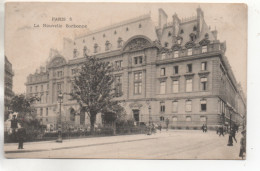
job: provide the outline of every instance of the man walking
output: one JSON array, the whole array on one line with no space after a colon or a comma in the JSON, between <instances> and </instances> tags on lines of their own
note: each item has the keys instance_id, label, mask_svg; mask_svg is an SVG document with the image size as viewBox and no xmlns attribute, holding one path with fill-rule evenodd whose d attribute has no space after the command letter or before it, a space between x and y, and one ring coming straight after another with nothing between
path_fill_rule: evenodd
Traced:
<instances>
[{"instance_id":1,"label":"man walking","mask_svg":"<svg viewBox=\"0 0 260 171\"><path fill-rule=\"evenodd\" d=\"M223 125L219 127L219 136L223 135L224 137L224 129Z\"/></svg>"},{"instance_id":2,"label":"man walking","mask_svg":"<svg viewBox=\"0 0 260 171\"><path fill-rule=\"evenodd\" d=\"M167 119L166 117L166 131L168 131L169 121L168 117Z\"/></svg>"},{"instance_id":3,"label":"man walking","mask_svg":"<svg viewBox=\"0 0 260 171\"><path fill-rule=\"evenodd\" d=\"M17 133L18 139L18 149L23 149L23 144L25 137L26 134L25 129L21 127L22 128L19 128Z\"/></svg>"}]
</instances>

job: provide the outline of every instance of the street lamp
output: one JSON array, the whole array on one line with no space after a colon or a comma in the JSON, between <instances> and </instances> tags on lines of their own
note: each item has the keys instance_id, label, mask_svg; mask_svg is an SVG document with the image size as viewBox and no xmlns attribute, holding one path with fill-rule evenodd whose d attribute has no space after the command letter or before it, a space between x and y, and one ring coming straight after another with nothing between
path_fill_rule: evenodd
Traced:
<instances>
[{"instance_id":1,"label":"street lamp","mask_svg":"<svg viewBox=\"0 0 260 171\"><path fill-rule=\"evenodd\" d=\"M149 130L148 135L151 135L151 124L152 120L151 115L151 107L150 102L148 99L146 102L148 106L149 116Z\"/></svg>"},{"instance_id":2,"label":"street lamp","mask_svg":"<svg viewBox=\"0 0 260 171\"><path fill-rule=\"evenodd\" d=\"M59 115L58 128L58 139L55 141L58 142L62 143L62 130L61 115L61 105L63 101L63 95L60 90L58 97L58 100L60 101L58 101L60 105Z\"/></svg>"},{"instance_id":3,"label":"street lamp","mask_svg":"<svg viewBox=\"0 0 260 171\"><path fill-rule=\"evenodd\" d=\"M231 130L231 126L232 122L231 124L232 114L232 109L233 108L229 107L230 121L230 129L228 142L227 146L233 146L232 134Z\"/></svg>"}]
</instances>

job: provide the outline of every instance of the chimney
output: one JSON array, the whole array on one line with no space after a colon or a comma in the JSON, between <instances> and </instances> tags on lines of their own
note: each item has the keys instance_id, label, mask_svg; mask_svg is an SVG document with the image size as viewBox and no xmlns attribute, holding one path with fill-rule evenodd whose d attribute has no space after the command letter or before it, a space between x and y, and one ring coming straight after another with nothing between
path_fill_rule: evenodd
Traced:
<instances>
[{"instance_id":1,"label":"chimney","mask_svg":"<svg viewBox=\"0 0 260 171\"><path fill-rule=\"evenodd\" d=\"M202 28L202 25L204 21L204 13L199 6L197 9L197 34L199 35L200 32Z\"/></svg>"},{"instance_id":2,"label":"chimney","mask_svg":"<svg viewBox=\"0 0 260 171\"><path fill-rule=\"evenodd\" d=\"M172 16L173 20L173 35L177 37L178 33L179 33L180 25L180 19L178 17L176 13Z\"/></svg>"},{"instance_id":3,"label":"chimney","mask_svg":"<svg viewBox=\"0 0 260 171\"><path fill-rule=\"evenodd\" d=\"M168 17L164 10L161 8L159 8L159 28L162 29L166 26L167 26L167 19Z\"/></svg>"}]
</instances>

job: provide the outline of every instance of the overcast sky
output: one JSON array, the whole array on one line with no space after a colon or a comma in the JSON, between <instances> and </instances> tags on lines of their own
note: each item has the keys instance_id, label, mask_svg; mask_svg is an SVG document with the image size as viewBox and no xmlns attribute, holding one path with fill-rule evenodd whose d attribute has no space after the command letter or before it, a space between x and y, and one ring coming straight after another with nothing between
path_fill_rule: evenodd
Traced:
<instances>
[{"instance_id":1,"label":"overcast sky","mask_svg":"<svg viewBox=\"0 0 260 171\"><path fill-rule=\"evenodd\" d=\"M210 25L212 30L216 28L218 32L218 39L221 41L226 41L227 46L226 55L232 67L235 76L238 82L241 82L243 88L245 93L246 87L247 41L247 9L245 5L239 4L188 4L164 3L160 4L150 3L143 4L139 3L128 4L124 3L48 3L7 3L6 7L5 24L5 54L13 65L13 69L15 73L13 85L13 89L15 93L24 93L26 78L30 73L34 73L36 69L45 63L48 58L50 48L55 48L61 51L63 44L63 37L68 37L73 39L74 35L85 32L88 30L93 30L139 16L151 12L152 19L157 26L158 18L158 9L163 8L168 15L168 22L172 22L172 16L175 12L181 18L196 16L196 9L199 5L204 12L204 17L208 25ZM33 28L34 24L55 24L59 22L52 22L52 17L72 17L70 24L86 24L89 29L75 29Z\"/></svg>"}]
</instances>

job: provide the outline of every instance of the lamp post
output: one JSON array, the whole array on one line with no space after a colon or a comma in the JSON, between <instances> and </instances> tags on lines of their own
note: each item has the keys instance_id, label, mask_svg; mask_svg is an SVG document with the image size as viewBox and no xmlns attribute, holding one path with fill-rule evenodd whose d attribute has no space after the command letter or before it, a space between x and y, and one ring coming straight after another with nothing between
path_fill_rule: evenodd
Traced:
<instances>
[{"instance_id":1,"label":"lamp post","mask_svg":"<svg viewBox=\"0 0 260 171\"><path fill-rule=\"evenodd\" d=\"M59 102L60 106L59 114L58 129L58 140L57 138L56 142L62 143L62 130L61 115L61 105L63 101L63 95L60 90L58 97Z\"/></svg>"},{"instance_id":2,"label":"lamp post","mask_svg":"<svg viewBox=\"0 0 260 171\"><path fill-rule=\"evenodd\" d=\"M232 122L231 124L232 114L232 109L233 108L229 107L230 121L230 129L228 142L227 146L233 146L232 132L230 131L232 131L231 126Z\"/></svg>"}]
</instances>

